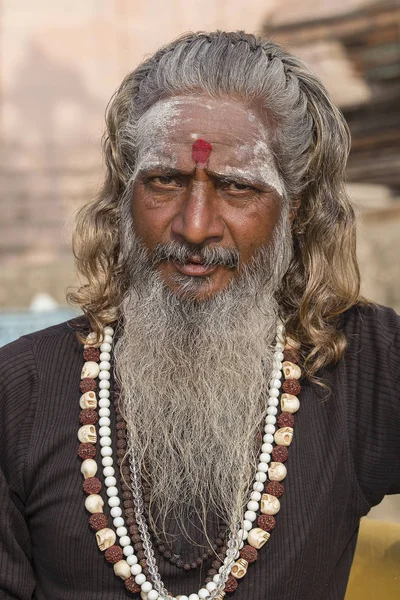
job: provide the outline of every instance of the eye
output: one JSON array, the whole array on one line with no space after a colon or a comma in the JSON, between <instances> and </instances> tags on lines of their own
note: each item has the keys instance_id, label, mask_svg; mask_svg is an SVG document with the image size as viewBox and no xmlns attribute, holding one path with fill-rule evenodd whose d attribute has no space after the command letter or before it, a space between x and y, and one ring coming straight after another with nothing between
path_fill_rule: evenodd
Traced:
<instances>
[{"instance_id":1,"label":"eye","mask_svg":"<svg viewBox=\"0 0 400 600\"><path fill-rule=\"evenodd\" d=\"M153 184L158 187L162 187L165 188L180 186L180 182L179 181L176 177L165 175L160 175L158 176L154 176L150 178L149 177L149 182Z\"/></svg>"},{"instance_id":2,"label":"eye","mask_svg":"<svg viewBox=\"0 0 400 600\"><path fill-rule=\"evenodd\" d=\"M232 193L237 193L235 194L254 192L259 191L250 185L245 183L241 183L233 180L226 180L221 182L221 186L223 190Z\"/></svg>"}]
</instances>

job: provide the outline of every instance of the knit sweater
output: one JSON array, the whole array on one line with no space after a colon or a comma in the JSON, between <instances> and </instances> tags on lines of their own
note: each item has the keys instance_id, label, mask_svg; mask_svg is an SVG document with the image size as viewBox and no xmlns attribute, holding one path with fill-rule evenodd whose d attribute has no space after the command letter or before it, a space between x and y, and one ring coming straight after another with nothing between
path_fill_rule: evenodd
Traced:
<instances>
[{"instance_id":1,"label":"knit sweater","mask_svg":"<svg viewBox=\"0 0 400 600\"><path fill-rule=\"evenodd\" d=\"M294 438L289 450L284 493L271 537L233 595L234 600L341 600L344 596L356 543L360 519L387 494L400 493L400 407L398 370L400 363L400 320L391 309L373 306L356 306L344 314L339 325L345 333L348 343L343 359L319 373L331 390L330 396L321 387L304 380L300 396L301 408L295 416ZM83 359L82 347L76 336L76 322L68 322L22 338L0 349L0 598L23 600L120 600L132 597L98 548L93 531L89 527L78 457L79 385ZM209 562L204 568L186 572L158 556L159 567L166 587L175 595L192 593L202 587Z\"/></svg>"}]
</instances>

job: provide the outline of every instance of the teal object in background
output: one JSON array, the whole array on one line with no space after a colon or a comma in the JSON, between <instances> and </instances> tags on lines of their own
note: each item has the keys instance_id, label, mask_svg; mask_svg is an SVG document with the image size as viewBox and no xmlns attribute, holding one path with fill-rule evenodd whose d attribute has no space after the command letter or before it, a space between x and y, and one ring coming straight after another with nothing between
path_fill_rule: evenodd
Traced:
<instances>
[{"instance_id":1,"label":"teal object in background","mask_svg":"<svg viewBox=\"0 0 400 600\"><path fill-rule=\"evenodd\" d=\"M59 307L52 310L47 310L42 312L29 310L25 311L11 311L0 313L0 347L12 341L17 339L23 335L37 331L76 317L79 313L69 308L63 308Z\"/></svg>"}]
</instances>

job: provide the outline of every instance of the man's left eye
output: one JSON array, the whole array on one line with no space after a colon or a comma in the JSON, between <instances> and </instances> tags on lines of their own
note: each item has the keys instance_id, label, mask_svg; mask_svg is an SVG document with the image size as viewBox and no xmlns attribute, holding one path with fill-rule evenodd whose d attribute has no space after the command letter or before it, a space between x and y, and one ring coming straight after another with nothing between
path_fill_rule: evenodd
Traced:
<instances>
[{"instance_id":1,"label":"man's left eye","mask_svg":"<svg viewBox=\"0 0 400 600\"><path fill-rule=\"evenodd\" d=\"M223 189L227 191L237 192L246 191L254 191L253 187L247 184L237 182L233 181L224 181L222 185Z\"/></svg>"}]
</instances>

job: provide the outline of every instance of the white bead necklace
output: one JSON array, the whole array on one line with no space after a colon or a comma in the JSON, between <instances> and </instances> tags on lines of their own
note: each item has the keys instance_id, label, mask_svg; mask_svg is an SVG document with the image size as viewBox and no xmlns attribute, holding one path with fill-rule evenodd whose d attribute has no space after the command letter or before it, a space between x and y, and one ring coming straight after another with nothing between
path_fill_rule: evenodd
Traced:
<instances>
[{"instance_id":1,"label":"white bead necklace","mask_svg":"<svg viewBox=\"0 0 400 600\"><path fill-rule=\"evenodd\" d=\"M110 362L114 331L111 327L105 327L100 350L99 364L87 362L86 365L92 365L92 370L86 377L99 377L99 383L99 441L100 441L104 481L106 488L107 500L116 534L111 529L112 544L118 536L119 544L122 548L125 561L142 592L142 596L148 600L171 600L161 579L155 559L150 536L144 514L144 508L141 487L139 466L131 452L130 456L131 478L136 520L141 536L149 572L152 582L147 580L133 548L123 516L115 475L110 424ZM180 595L179 600L199 600L217 598L222 592L240 551L248 537L253 539L262 531L264 535L262 546L270 535L253 525L257 518L261 497L267 477L267 473L271 473L270 463L276 425L282 374L284 342L284 326L280 322L277 327L276 341L273 359L273 369L269 386L263 440L253 487L246 508L241 528L229 537L225 560L212 580L197 592L188 596ZM96 494L91 494L86 498L85 506L91 513L102 512L102 499ZM77 434L81 442L87 440L84 434L89 426L83 425ZM122 573L123 565L116 569L114 564L114 571L125 580L127 573ZM286 476L286 467L281 463L274 463L283 466L283 475L280 479L269 477L279 481Z\"/></svg>"}]
</instances>

